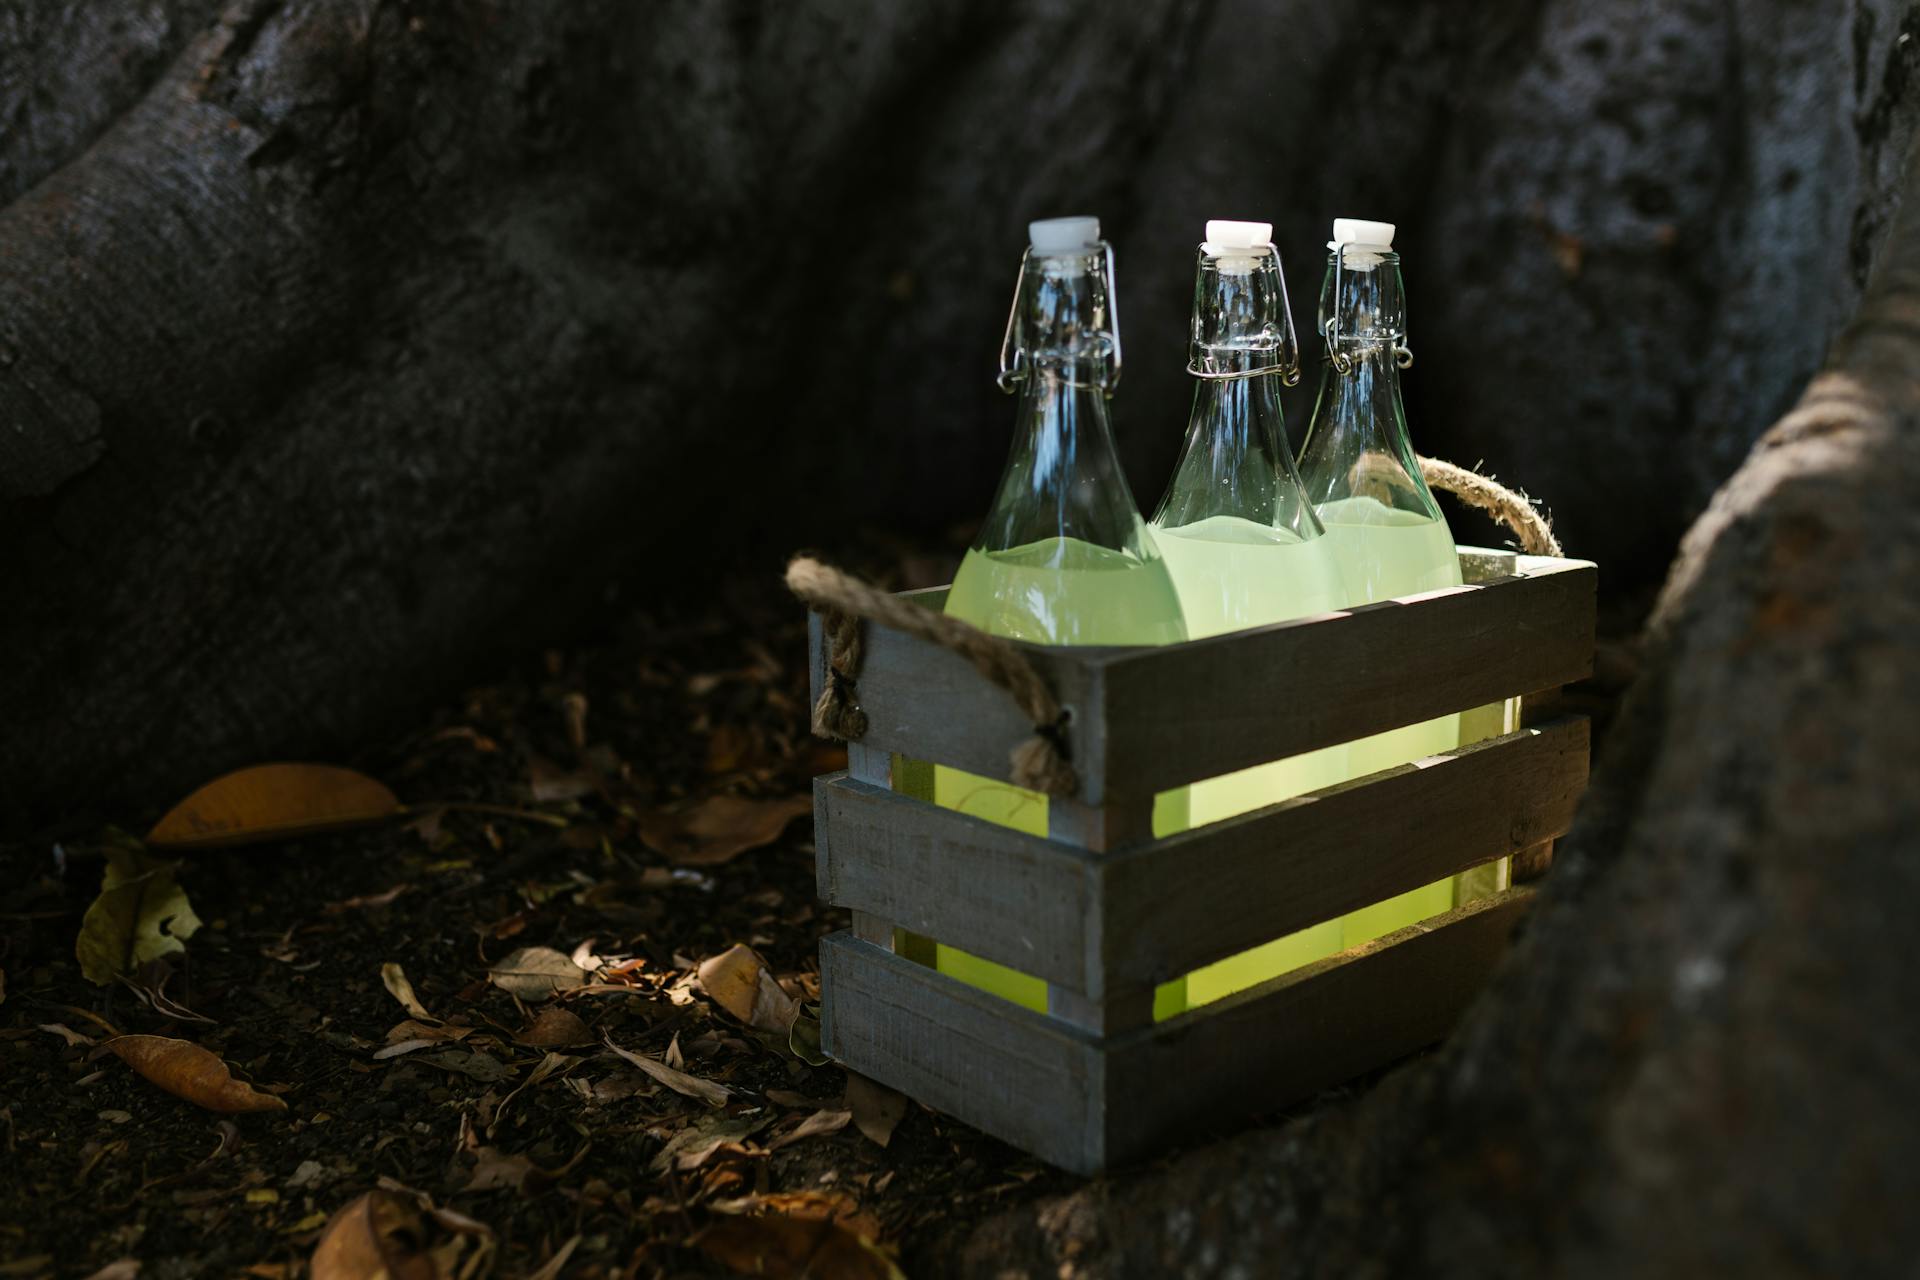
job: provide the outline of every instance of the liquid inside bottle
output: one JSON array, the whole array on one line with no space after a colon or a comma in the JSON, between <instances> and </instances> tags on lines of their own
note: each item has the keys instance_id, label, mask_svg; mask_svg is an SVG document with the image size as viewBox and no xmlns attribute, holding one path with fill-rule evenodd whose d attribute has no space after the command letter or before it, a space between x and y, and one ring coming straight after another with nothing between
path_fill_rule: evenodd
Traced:
<instances>
[{"instance_id":1,"label":"liquid inside bottle","mask_svg":"<svg viewBox=\"0 0 1920 1280\"><path fill-rule=\"evenodd\" d=\"M1020 399L1013 446L988 517L958 571L945 610L997 635L1038 643L1074 645L1166 644L1187 639L1185 621L1168 570L1125 482L1112 439L1107 401L1119 373L1120 351L1112 294L1111 255L1093 218L1069 218L1034 223L1009 332L1003 382L1017 388ZM938 765L933 770L934 800L942 806L1043 837L1049 827L1047 797L997 780ZM939 943L934 960L938 970L1037 1011L1048 1006L1043 980ZM1153 829L1156 836L1186 829L1185 789L1155 798ZM1155 1003L1158 1017L1182 1007L1184 984L1163 987Z\"/></svg>"},{"instance_id":2,"label":"liquid inside bottle","mask_svg":"<svg viewBox=\"0 0 1920 1280\"><path fill-rule=\"evenodd\" d=\"M1328 351L1319 396L1299 462L1303 482L1324 527L1347 605L1359 605L1459 584L1462 580L1454 539L1421 474L1406 427L1399 383L1400 360L1407 359L1404 294L1391 224L1337 219L1321 301L1319 324ZM1460 742L1460 715L1454 714L1351 742L1347 776L1358 777L1457 747ZM1349 914L1342 922L1342 944L1352 946L1450 910L1456 903L1456 878L1450 877Z\"/></svg>"},{"instance_id":3,"label":"liquid inside bottle","mask_svg":"<svg viewBox=\"0 0 1920 1280\"><path fill-rule=\"evenodd\" d=\"M1198 261L1188 370L1196 376L1195 398L1183 450L1153 523L1193 639L1337 609L1346 595L1321 528L1294 469L1277 392L1279 379L1297 379L1298 357L1278 254L1270 244L1271 226L1263 223L1210 222ZM1347 749L1340 745L1192 784L1189 818L1194 825L1215 822L1336 783L1348 775ZM1266 980L1341 949L1342 925L1334 919L1188 974L1187 1002L1198 1005Z\"/></svg>"}]
</instances>

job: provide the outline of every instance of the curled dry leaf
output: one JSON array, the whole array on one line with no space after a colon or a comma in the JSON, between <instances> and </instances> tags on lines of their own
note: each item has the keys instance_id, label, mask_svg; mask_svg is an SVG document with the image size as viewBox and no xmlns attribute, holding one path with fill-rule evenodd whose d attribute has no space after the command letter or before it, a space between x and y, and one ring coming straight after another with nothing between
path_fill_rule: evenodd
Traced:
<instances>
[{"instance_id":1,"label":"curled dry leaf","mask_svg":"<svg viewBox=\"0 0 1920 1280\"><path fill-rule=\"evenodd\" d=\"M109 848L101 892L87 910L75 946L84 977L104 986L163 956L184 951L184 941L202 926L174 875L175 864L152 858L131 844Z\"/></svg>"},{"instance_id":2,"label":"curled dry leaf","mask_svg":"<svg viewBox=\"0 0 1920 1280\"><path fill-rule=\"evenodd\" d=\"M767 1147L770 1152L815 1136L823 1136L838 1132L846 1126L852 1117L852 1113L847 1110L822 1109L815 1112L792 1130L775 1138Z\"/></svg>"},{"instance_id":3,"label":"curled dry leaf","mask_svg":"<svg viewBox=\"0 0 1920 1280\"><path fill-rule=\"evenodd\" d=\"M107 1041L105 1046L152 1083L192 1103L214 1112L235 1113L287 1110L284 1101L233 1077L227 1065L216 1055L193 1042L152 1035L123 1035Z\"/></svg>"},{"instance_id":4,"label":"curled dry leaf","mask_svg":"<svg viewBox=\"0 0 1920 1280\"><path fill-rule=\"evenodd\" d=\"M615 1054L642 1070L662 1084L686 1096L695 1098L715 1107L723 1106L731 1094L727 1087L679 1071L654 1058L621 1048L608 1039L603 1041Z\"/></svg>"},{"instance_id":5,"label":"curled dry leaf","mask_svg":"<svg viewBox=\"0 0 1920 1280\"><path fill-rule=\"evenodd\" d=\"M817 1277L823 1280L904 1280L902 1274L878 1245L831 1219L761 1215L717 1218L694 1242L696 1247L715 1260L742 1274L797 1280L802 1277Z\"/></svg>"},{"instance_id":6,"label":"curled dry leaf","mask_svg":"<svg viewBox=\"0 0 1920 1280\"><path fill-rule=\"evenodd\" d=\"M903 1094L849 1070L846 1077L845 1099L854 1123L861 1133L883 1148L889 1145L892 1133L908 1109L908 1098Z\"/></svg>"},{"instance_id":7,"label":"curled dry leaf","mask_svg":"<svg viewBox=\"0 0 1920 1280\"><path fill-rule=\"evenodd\" d=\"M741 1150L740 1144L768 1122L770 1116L731 1116L718 1112L702 1114L671 1137L649 1166L657 1174L671 1169L685 1172L699 1168L724 1149Z\"/></svg>"},{"instance_id":8,"label":"curled dry leaf","mask_svg":"<svg viewBox=\"0 0 1920 1280\"><path fill-rule=\"evenodd\" d=\"M560 991L570 990L585 984L585 974L568 956L550 947L538 946L517 949L490 968L488 977L493 984L524 1001L534 1002L548 999Z\"/></svg>"},{"instance_id":9,"label":"curled dry leaf","mask_svg":"<svg viewBox=\"0 0 1920 1280\"><path fill-rule=\"evenodd\" d=\"M531 1047L550 1048L574 1046L592 1043L594 1038L584 1021L567 1009L555 1006L543 1009L518 1039L520 1043Z\"/></svg>"},{"instance_id":10,"label":"curled dry leaf","mask_svg":"<svg viewBox=\"0 0 1920 1280\"><path fill-rule=\"evenodd\" d=\"M713 1000L737 1019L761 1030L785 1033L792 1027L798 1010L798 1004L780 988L762 957L750 947L738 943L725 952L702 962L698 968L699 982Z\"/></svg>"},{"instance_id":11,"label":"curled dry leaf","mask_svg":"<svg viewBox=\"0 0 1920 1280\"><path fill-rule=\"evenodd\" d=\"M482 1274L494 1246L491 1230L474 1220L448 1210L433 1209L423 1196L410 1197L382 1188L368 1192L342 1208L330 1219L310 1259L311 1280L438 1280Z\"/></svg>"},{"instance_id":12,"label":"curled dry leaf","mask_svg":"<svg viewBox=\"0 0 1920 1280\"><path fill-rule=\"evenodd\" d=\"M646 845L673 861L685 865L706 866L728 862L741 853L774 842L794 819L812 812L812 800L803 794L762 800L725 794L709 796L673 811L655 811L641 816L638 831Z\"/></svg>"},{"instance_id":13,"label":"curled dry leaf","mask_svg":"<svg viewBox=\"0 0 1920 1280\"><path fill-rule=\"evenodd\" d=\"M148 834L147 843L160 848L207 848L267 841L367 824L396 815L403 810L396 797L385 785L354 771L324 764L286 763L250 767L223 776L195 791L159 821Z\"/></svg>"},{"instance_id":14,"label":"curled dry leaf","mask_svg":"<svg viewBox=\"0 0 1920 1280\"><path fill-rule=\"evenodd\" d=\"M414 1018L424 1022L438 1024L441 1020L433 1016L418 999L403 968L398 963L388 962L382 964L380 972L383 984L390 993Z\"/></svg>"}]
</instances>

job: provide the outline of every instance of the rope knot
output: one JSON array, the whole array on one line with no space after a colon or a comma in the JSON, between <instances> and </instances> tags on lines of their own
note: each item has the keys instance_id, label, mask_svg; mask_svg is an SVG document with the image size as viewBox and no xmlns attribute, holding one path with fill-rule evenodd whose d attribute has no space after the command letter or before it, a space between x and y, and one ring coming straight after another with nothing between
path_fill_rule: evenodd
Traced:
<instances>
[{"instance_id":1,"label":"rope knot","mask_svg":"<svg viewBox=\"0 0 1920 1280\"><path fill-rule=\"evenodd\" d=\"M1054 718L1034 724L1034 736L1016 746L1011 754L1012 780L1016 785L1052 796L1071 796L1077 789L1077 777L1070 764L1070 749L1064 732L1069 714L1063 709Z\"/></svg>"}]
</instances>

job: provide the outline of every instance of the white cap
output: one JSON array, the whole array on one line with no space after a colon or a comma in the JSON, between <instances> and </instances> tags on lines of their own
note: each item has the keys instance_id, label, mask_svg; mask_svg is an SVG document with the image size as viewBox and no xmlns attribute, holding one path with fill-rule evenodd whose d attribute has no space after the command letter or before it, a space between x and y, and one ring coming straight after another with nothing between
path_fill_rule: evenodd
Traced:
<instances>
[{"instance_id":1,"label":"white cap","mask_svg":"<svg viewBox=\"0 0 1920 1280\"><path fill-rule=\"evenodd\" d=\"M1204 251L1217 256L1229 251L1263 248L1272 241L1272 224L1268 222L1209 220L1206 224Z\"/></svg>"},{"instance_id":2,"label":"white cap","mask_svg":"<svg viewBox=\"0 0 1920 1280\"><path fill-rule=\"evenodd\" d=\"M1099 218L1090 216L1072 216L1031 221L1028 227L1032 251L1037 254L1068 254L1092 251L1100 240Z\"/></svg>"},{"instance_id":3,"label":"white cap","mask_svg":"<svg viewBox=\"0 0 1920 1280\"><path fill-rule=\"evenodd\" d=\"M1392 223L1346 218L1335 218L1333 225L1333 239L1327 246L1332 249L1344 244L1354 244L1380 249L1391 248L1396 228Z\"/></svg>"}]
</instances>

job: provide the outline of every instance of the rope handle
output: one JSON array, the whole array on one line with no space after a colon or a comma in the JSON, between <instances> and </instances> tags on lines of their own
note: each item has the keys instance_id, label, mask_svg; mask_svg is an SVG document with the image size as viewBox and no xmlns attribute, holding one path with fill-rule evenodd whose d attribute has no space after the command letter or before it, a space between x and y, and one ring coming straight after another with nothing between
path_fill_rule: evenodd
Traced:
<instances>
[{"instance_id":1,"label":"rope handle","mask_svg":"<svg viewBox=\"0 0 1920 1280\"><path fill-rule=\"evenodd\" d=\"M1011 751L1011 780L1015 785L1051 796L1071 796L1079 786L1068 757L1065 733L1066 713L1034 666L1014 643L957 618L916 605L817 560L802 555L789 562L785 584L798 598L822 613L828 656L828 679L813 709L812 732L824 738L855 742L865 735L869 721L858 705L857 680L864 649L863 621L872 620L954 651L1013 698L1035 731ZM1424 456L1418 460L1426 482L1490 513L1518 537L1525 553L1558 557L1562 551L1548 524L1526 496L1476 472Z\"/></svg>"}]
</instances>

